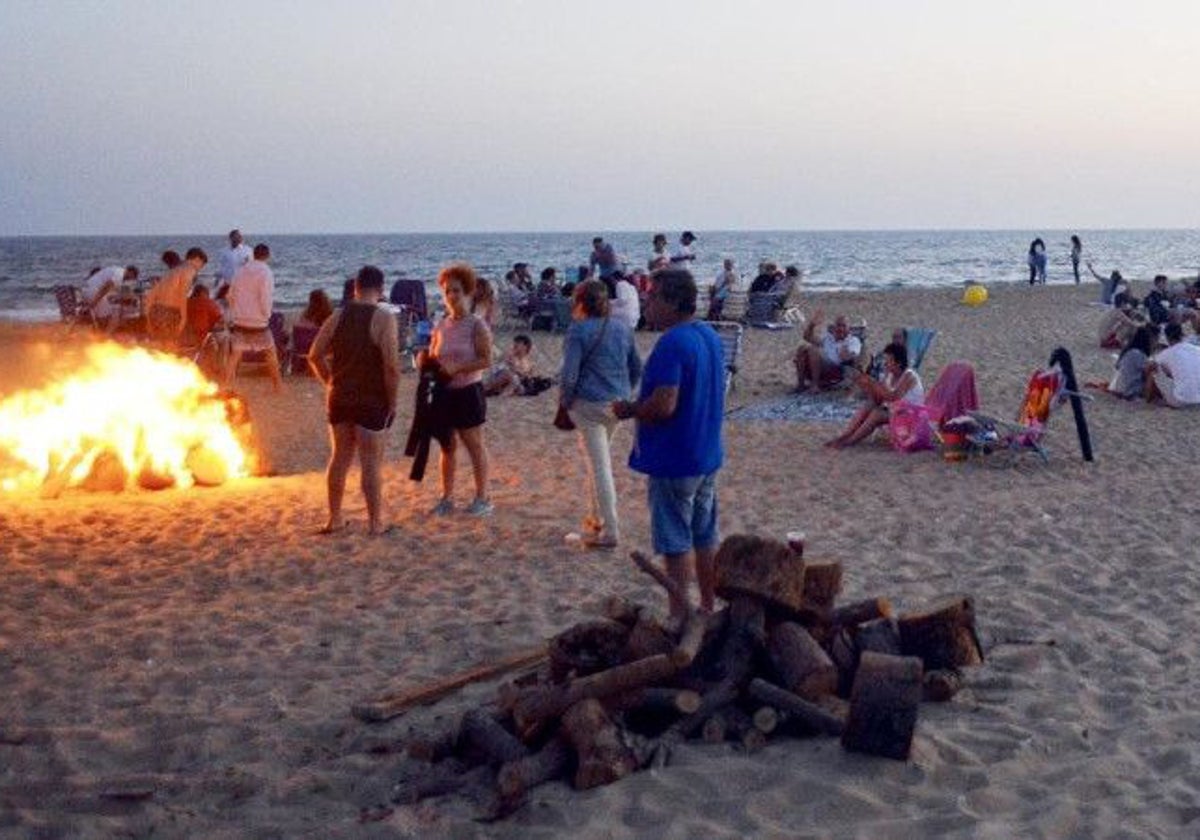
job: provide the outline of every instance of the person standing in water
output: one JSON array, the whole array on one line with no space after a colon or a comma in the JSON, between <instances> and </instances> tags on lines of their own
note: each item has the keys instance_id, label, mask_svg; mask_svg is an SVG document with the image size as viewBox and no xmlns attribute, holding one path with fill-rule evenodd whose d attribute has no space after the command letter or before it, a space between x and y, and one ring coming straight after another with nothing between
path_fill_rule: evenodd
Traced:
<instances>
[{"instance_id":1,"label":"person standing in water","mask_svg":"<svg viewBox=\"0 0 1200 840\"><path fill-rule=\"evenodd\" d=\"M1076 235L1071 235L1070 239L1071 243L1071 247L1070 256L1075 284L1080 284L1080 265L1082 257L1082 246L1080 238Z\"/></svg>"}]
</instances>

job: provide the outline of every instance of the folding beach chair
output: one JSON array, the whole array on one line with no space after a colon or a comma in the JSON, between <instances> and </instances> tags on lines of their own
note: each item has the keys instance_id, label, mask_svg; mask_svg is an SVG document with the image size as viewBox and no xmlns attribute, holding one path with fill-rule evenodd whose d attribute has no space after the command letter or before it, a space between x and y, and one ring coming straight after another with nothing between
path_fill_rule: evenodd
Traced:
<instances>
[{"instance_id":1,"label":"folding beach chair","mask_svg":"<svg viewBox=\"0 0 1200 840\"><path fill-rule=\"evenodd\" d=\"M81 289L77 285L55 285L52 290L59 310L61 322L69 327L68 332L73 332L76 326L82 324L89 327L94 326L94 318Z\"/></svg>"},{"instance_id":2,"label":"folding beach chair","mask_svg":"<svg viewBox=\"0 0 1200 840\"><path fill-rule=\"evenodd\" d=\"M308 364L307 355L316 336L319 328L310 324L298 324L293 326L287 364L283 369L293 375L309 375L311 372Z\"/></svg>"},{"instance_id":3,"label":"folding beach chair","mask_svg":"<svg viewBox=\"0 0 1200 840\"><path fill-rule=\"evenodd\" d=\"M280 367L280 373L285 372L289 340L285 327L285 320L283 314L278 311L273 311L268 321L268 328L271 333ZM238 369L244 364L263 365L267 364L267 355L265 350L244 350L238 363ZM233 371L235 377L238 371Z\"/></svg>"},{"instance_id":4,"label":"folding beach chair","mask_svg":"<svg viewBox=\"0 0 1200 840\"><path fill-rule=\"evenodd\" d=\"M736 388L736 376L738 369L738 363L742 347L744 328L740 323L725 321L713 321L708 324L717 334L721 342L726 374L725 383L727 395Z\"/></svg>"},{"instance_id":5,"label":"folding beach chair","mask_svg":"<svg viewBox=\"0 0 1200 840\"><path fill-rule=\"evenodd\" d=\"M915 370L919 370L925 355L937 334L936 330L920 328L904 328L904 334L909 366Z\"/></svg>"}]
</instances>

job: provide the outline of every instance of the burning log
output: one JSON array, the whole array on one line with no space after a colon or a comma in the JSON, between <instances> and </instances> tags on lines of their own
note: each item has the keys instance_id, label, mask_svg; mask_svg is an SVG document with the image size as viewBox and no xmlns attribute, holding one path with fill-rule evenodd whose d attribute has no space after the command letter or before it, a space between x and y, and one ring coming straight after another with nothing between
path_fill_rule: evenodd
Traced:
<instances>
[{"instance_id":1,"label":"burning log","mask_svg":"<svg viewBox=\"0 0 1200 840\"><path fill-rule=\"evenodd\" d=\"M577 789L588 789L615 781L635 771L638 767L637 757L623 741L620 730L606 712L598 700L587 698L573 705L562 718L562 732L577 754L577 765L573 783Z\"/></svg>"},{"instance_id":2,"label":"burning log","mask_svg":"<svg viewBox=\"0 0 1200 840\"><path fill-rule=\"evenodd\" d=\"M943 669L977 665L983 662L983 654L975 628L973 599L965 596L951 596L938 601L923 611L902 615L899 620L899 632L904 655L920 657L928 669Z\"/></svg>"},{"instance_id":3,"label":"burning log","mask_svg":"<svg viewBox=\"0 0 1200 840\"><path fill-rule=\"evenodd\" d=\"M909 756L922 693L922 662L917 657L899 657L867 651L862 655L851 694L849 717L842 735L842 743L845 749L904 760Z\"/></svg>"}]
</instances>

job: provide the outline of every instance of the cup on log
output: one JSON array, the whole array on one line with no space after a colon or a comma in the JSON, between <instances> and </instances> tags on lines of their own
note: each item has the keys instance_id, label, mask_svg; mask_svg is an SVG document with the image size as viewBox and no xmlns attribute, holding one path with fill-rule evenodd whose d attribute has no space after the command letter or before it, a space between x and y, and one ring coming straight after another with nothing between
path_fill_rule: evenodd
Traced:
<instances>
[{"instance_id":1,"label":"cup on log","mask_svg":"<svg viewBox=\"0 0 1200 840\"><path fill-rule=\"evenodd\" d=\"M849 714L842 735L842 746L848 750L903 760L909 757L923 689L923 667L920 659L915 657L899 657L867 651L862 654L851 693Z\"/></svg>"}]
</instances>

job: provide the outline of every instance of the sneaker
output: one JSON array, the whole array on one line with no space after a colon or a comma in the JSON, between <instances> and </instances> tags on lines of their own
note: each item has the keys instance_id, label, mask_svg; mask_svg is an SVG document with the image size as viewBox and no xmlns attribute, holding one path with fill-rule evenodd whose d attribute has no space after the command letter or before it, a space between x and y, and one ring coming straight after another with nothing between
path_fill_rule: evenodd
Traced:
<instances>
[{"instance_id":1,"label":"sneaker","mask_svg":"<svg viewBox=\"0 0 1200 840\"><path fill-rule=\"evenodd\" d=\"M476 498L466 509L466 513L473 516L482 517L490 516L494 511L494 507L492 503L485 499Z\"/></svg>"},{"instance_id":2,"label":"sneaker","mask_svg":"<svg viewBox=\"0 0 1200 840\"><path fill-rule=\"evenodd\" d=\"M608 535L601 533L583 535L582 542L585 547L592 549L613 549L619 546L618 540Z\"/></svg>"},{"instance_id":3,"label":"sneaker","mask_svg":"<svg viewBox=\"0 0 1200 840\"><path fill-rule=\"evenodd\" d=\"M447 516L454 512L454 505L452 500L448 498L442 498L431 511L431 515L436 516Z\"/></svg>"}]
</instances>

